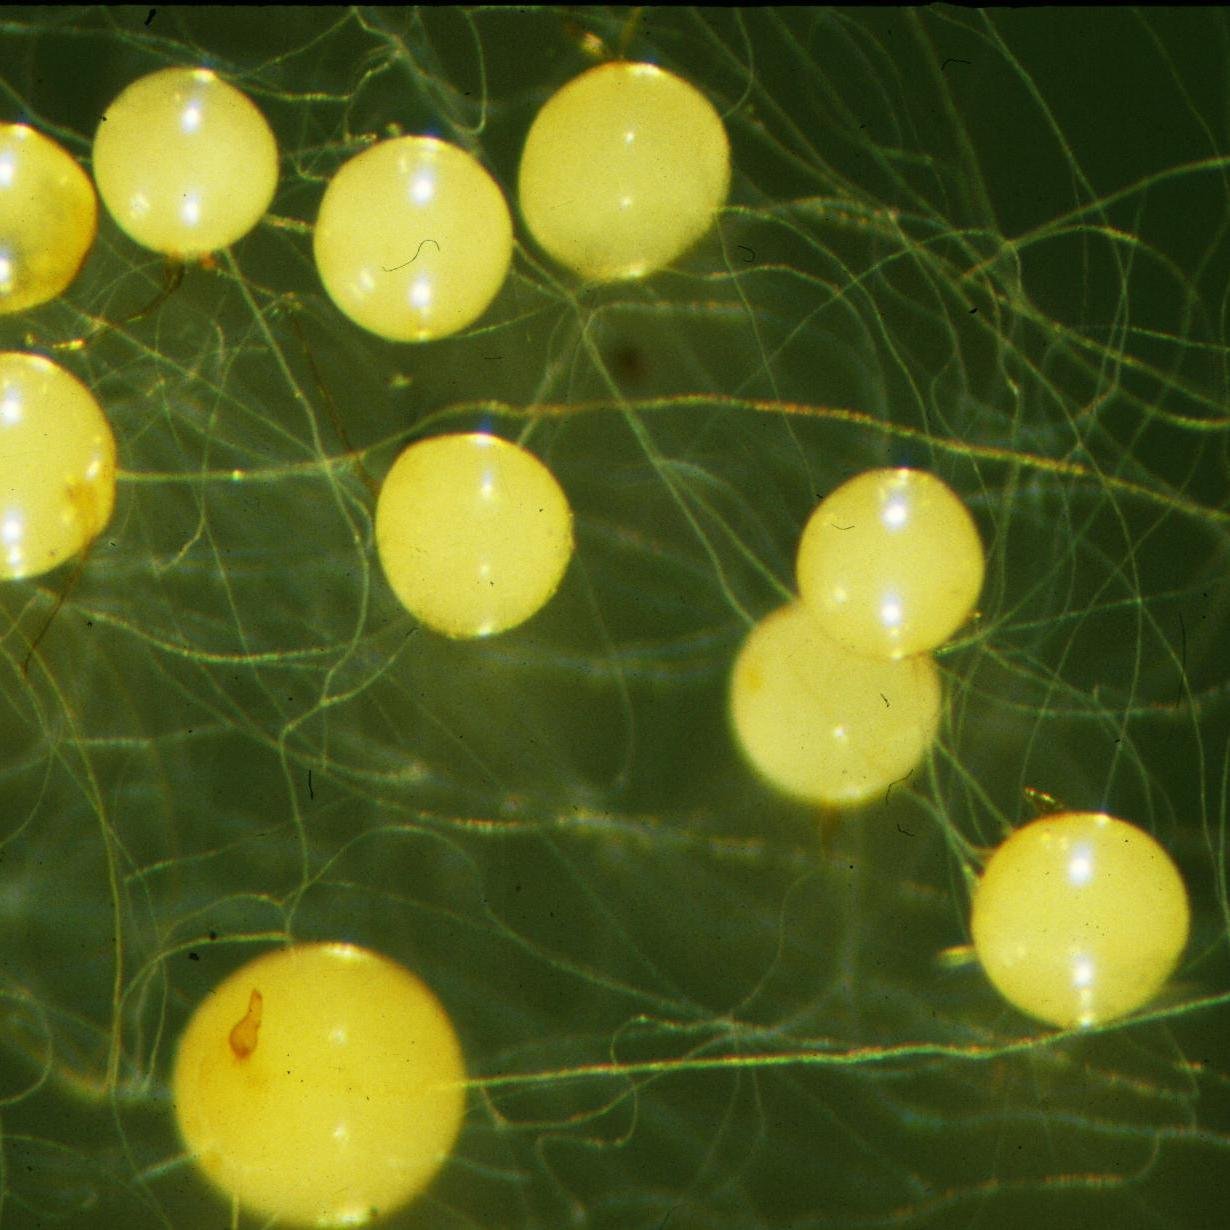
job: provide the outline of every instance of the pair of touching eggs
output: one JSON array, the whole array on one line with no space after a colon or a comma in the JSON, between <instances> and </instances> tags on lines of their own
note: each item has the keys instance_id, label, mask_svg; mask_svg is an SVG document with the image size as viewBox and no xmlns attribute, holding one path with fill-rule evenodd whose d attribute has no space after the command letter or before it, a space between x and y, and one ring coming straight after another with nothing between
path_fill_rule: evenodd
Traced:
<instances>
[{"instance_id":1,"label":"pair of touching eggs","mask_svg":"<svg viewBox=\"0 0 1230 1230\"><path fill-rule=\"evenodd\" d=\"M744 641L731 672L730 712L736 739L752 766L774 787L803 801L845 808L865 803L909 776L927 753L937 731L941 707L940 680L930 651L943 644L969 617L981 590L985 566L981 539L968 511L950 487L928 472L899 468L870 470L842 483L815 508L804 528L795 557L799 599L761 620Z\"/></svg>"}]
</instances>

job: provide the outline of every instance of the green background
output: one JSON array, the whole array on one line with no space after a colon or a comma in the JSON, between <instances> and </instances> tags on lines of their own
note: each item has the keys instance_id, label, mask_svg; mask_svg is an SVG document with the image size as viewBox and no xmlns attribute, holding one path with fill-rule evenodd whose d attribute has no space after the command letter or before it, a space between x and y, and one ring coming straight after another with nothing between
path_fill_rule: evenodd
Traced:
<instances>
[{"instance_id":1,"label":"green background","mask_svg":"<svg viewBox=\"0 0 1230 1230\"><path fill-rule=\"evenodd\" d=\"M92 386L117 430L122 469L115 518L84 562L0 592L0 1226L225 1228L233 1212L195 1177L174 1135L166 1084L179 1029L214 982L279 939L341 938L377 948L420 972L453 1014L474 1077L464 1135L434 1187L390 1226L711 1230L764 1227L1220 1227L1230 1165L1226 839L1230 685L1226 313L1230 283L1229 26L1223 11L7 9L0 13L0 119L35 123L83 160L104 107L135 76L174 63L214 66L262 106L282 148L282 182L266 223L144 315L165 271L104 218L87 268L61 301L0 322L0 346L46 350ZM311 266L310 227L326 181L346 158L386 134L431 131L478 154L514 199L519 142L548 94L603 54L653 60L698 84L726 119L735 163L731 199L714 232L676 266L638 284L585 288L543 261L521 229L510 279L488 314L462 337L413 347L365 336L330 305ZM740 761L725 724L726 672L750 624L789 596L796 537L815 501L852 472L888 463L931 467L962 493L987 543L988 576L978 619L940 654L948 712L931 762L858 814L823 818L773 795ZM1007 1009L972 964L942 954L967 942L968 885L985 850L1034 812L1031 791L1136 820L1172 851L1193 894L1193 940L1171 986L1146 1015L1080 1036L1054 1036ZM395 454L415 437L481 425L528 444L560 478L577 514L578 552L558 597L523 629L482 643L451 643L418 628L387 591L372 550L374 491Z\"/></svg>"}]
</instances>

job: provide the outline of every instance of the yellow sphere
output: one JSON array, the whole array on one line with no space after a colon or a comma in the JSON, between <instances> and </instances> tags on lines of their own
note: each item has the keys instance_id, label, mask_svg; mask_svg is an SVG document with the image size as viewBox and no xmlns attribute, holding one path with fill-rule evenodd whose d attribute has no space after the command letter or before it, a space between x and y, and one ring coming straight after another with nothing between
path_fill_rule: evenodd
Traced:
<instances>
[{"instance_id":1,"label":"yellow sphere","mask_svg":"<svg viewBox=\"0 0 1230 1230\"><path fill-rule=\"evenodd\" d=\"M95 136L93 164L100 195L117 224L141 246L182 259L191 259L233 244L256 226L272 201L278 178L278 153L275 139L262 113L243 93L204 68L170 68L151 73L130 84L106 109Z\"/></svg>"},{"instance_id":2,"label":"yellow sphere","mask_svg":"<svg viewBox=\"0 0 1230 1230\"><path fill-rule=\"evenodd\" d=\"M751 765L774 787L804 801L837 806L857 805L884 794L891 785L904 779L924 758L938 729L942 692L934 662L926 655L899 661L876 660L853 654L826 636L808 608L797 602L773 612L754 627L737 656L731 677L730 710L736 739Z\"/></svg>"},{"instance_id":3,"label":"yellow sphere","mask_svg":"<svg viewBox=\"0 0 1230 1230\"><path fill-rule=\"evenodd\" d=\"M20 352L0 352L0 577L15 578L40 575L81 551L104 529L113 511L116 483L116 447L111 427L91 392L70 373L44 357Z\"/></svg>"},{"instance_id":4,"label":"yellow sphere","mask_svg":"<svg viewBox=\"0 0 1230 1230\"><path fill-rule=\"evenodd\" d=\"M375 532L378 552L387 579L403 605L427 626L452 637L478 637L510 629L536 613L555 592L571 558L573 546L572 519L568 501L551 472L531 453L498 437L482 433L443 435L414 443L401 454L385 479L377 504Z\"/></svg>"},{"instance_id":5,"label":"yellow sphere","mask_svg":"<svg viewBox=\"0 0 1230 1230\"><path fill-rule=\"evenodd\" d=\"M652 64L615 62L590 69L562 87L542 106L527 135L519 173L519 207L532 237L553 259L589 280L602 281L643 276L677 259L707 231L727 196L730 177L729 143L722 120L708 100L690 84Z\"/></svg>"},{"instance_id":6,"label":"yellow sphere","mask_svg":"<svg viewBox=\"0 0 1230 1230\"><path fill-rule=\"evenodd\" d=\"M512 224L503 192L473 156L456 146L431 137L411 136L380 142L347 161L329 183L321 203L313 240L316 264L325 289L341 312L369 331L394 341L419 341L446 336L467 327L485 311L505 281L512 255Z\"/></svg>"},{"instance_id":7,"label":"yellow sphere","mask_svg":"<svg viewBox=\"0 0 1230 1230\"><path fill-rule=\"evenodd\" d=\"M97 225L97 204L93 186L84 171L61 145L24 124L0 124L0 314L22 311L51 300L63 292L78 274L94 241Z\"/></svg>"},{"instance_id":8,"label":"yellow sphere","mask_svg":"<svg viewBox=\"0 0 1230 1230\"><path fill-rule=\"evenodd\" d=\"M223 980L198 1007L181 1037L172 1080L173 1109L187 1150L211 1182L253 1214L283 1226L355 1226L401 1207L426 1188L452 1150L464 1113L464 1061L451 1021L431 991L403 966L370 951L341 942L291 946L263 954Z\"/></svg>"},{"instance_id":9,"label":"yellow sphere","mask_svg":"<svg viewBox=\"0 0 1230 1230\"><path fill-rule=\"evenodd\" d=\"M984 575L984 554L978 531L963 504L946 484L927 472L902 468L870 470L842 484L818 505L805 526L798 549L796 568L800 596L811 606L827 633L854 651L872 656L895 658L937 649L968 618L980 593Z\"/></svg>"},{"instance_id":10,"label":"yellow sphere","mask_svg":"<svg viewBox=\"0 0 1230 1230\"><path fill-rule=\"evenodd\" d=\"M1036 820L1015 831L990 857L975 892L971 922L975 950L991 982L1007 1000L1031 1017L1062 1027L1084 1027L1123 1016L1146 1004L1171 975L1186 945L1190 910L1183 880L1166 851L1148 834L1128 822L1096 813L1065 813Z\"/></svg>"}]
</instances>

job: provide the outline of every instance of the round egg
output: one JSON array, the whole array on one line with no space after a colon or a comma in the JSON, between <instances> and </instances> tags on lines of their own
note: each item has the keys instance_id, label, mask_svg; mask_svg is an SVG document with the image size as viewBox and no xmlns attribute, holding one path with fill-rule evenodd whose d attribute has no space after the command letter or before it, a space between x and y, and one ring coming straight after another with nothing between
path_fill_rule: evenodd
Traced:
<instances>
[{"instance_id":1,"label":"round egg","mask_svg":"<svg viewBox=\"0 0 1230 1230\"><path fill-rule=\"evenodd\" d=\"M505 631L534 615L556 591L573 552L572 514L566 498L547 466L523 448L486 433L462 433L429 438L410 445L394 463L380 491L376 513L376 545L385 576L402 604L426 625L451 637L477 637Z\"/></svg>"},{"instance_id":2,"label":"round egg","mask_svg":"<svg viewBox=\"0 0 1230 1230\"><path fill-rule=\"evenodd\" d=\"M1085 1027L1121 1017L1147 1004L1172 974L1187 942L1190 909L1185 885L1172 859L1153 837L1128 822L1100 813L1064 812L1024 824L993 852L974 891L971 928L975 951L990 980L1005 999L1030 1016L1062 1028Z\"/></svg>"},{"instance_id":3,"label":"round egg","mask_svg":"<svg viewBox=\"0 0 1230 1230\"><path fill-rule=\"evenodd\" d=\"M114 506L116 486L116 443L110 426L94 395L68 371L42 356L23 352L0 352L0 575L9 579L40 575L84 550L107 525Z\"/></svg>"},{"instance_id":4,"label":"round egg","mask_svg":"<svg viewBox=\"0 0 1230 1230\"><path fill-rule=\"evenodd\" d=\"M24 124L0 124L0 314L24 311L57 297L69 286L81 268L93 244L97 228L97 201L90 179L67 150L53 140Z\"/></svg>"},{"instance_id":5,"label":"round egg","mask_svg":"<svg viewBox=\"0 0 1230 1230\"><path fill-rule=\"evenodd\" d=\"M731 676L729 704L736 741L751 765L772 787L801 800L831 806L855 806L884 795L894 783L903 782L924 758L936 735L941 709L941 691L937 669L928 655L898 661L879 660L854 654L827 636L806 605L795 602L768 615L751 630L737 655Z\"/></svg>"},{"instance_id":6,"label":"round egg","mask_svg":"<svg viewBox=\"0 0 1230 1230\"><path fill-rule=\"evenodd\" d=\"M459 332L479 318L497 294L508 273L512 252L512 223L502 190L476 159L459 147L431 137L411 136L381 141L351 158L335 173L322 199L313 237L314 258L323 284L333 302L350 319L371 332L393 341L423 341Z\"/></svg>"},{"instance_id":7,"label":"round egg","mask_svg":"<svg viewBox=\"0 0 1230 1230\"><path fill-rule=\"evenodd\" d=\"M540 108L526 139L519 171L519 204L526 226L538 245L553 259L591 282L642 277L676 260L708 230L727 196L730 179L730 150L723 121L707 98L688 82L652 64L615 62L592 68L564 85Z\"/></svg>"},{"instance_id":8,"label":"round egg","mask_svg":"<svg viewBox=\"0 0 1230 1230\"><path fill-rule=\"evenodd\" d=\"M800 597L811 607L827 633L853 651L875 657L898 658L939 648L968 618L981 591L985 568L982 544L976 526L962 502L942 480L925 471L899 468L869 470L842 484L820 502L807 521L798 547L796 569Z\"/></svg>"},{"instance_id":9,"label":"round egg","mask_svg":"<svg viewBox=\"0 0 1230 1230\"><path fill-rule=\"evenodd\" d=\"M115 222L139 245L181 260L198 257L233 244L254 228L269 207L278 181L278 149L266 118L247 96L206 68L166 68L135 80L105 109L94 140L93 165L99 192Z\"/></svg>"},{"instance_id":10,"label":"round egg","mask_svg":"<svg viewBox=\"0 0 1230 1230\"><path fill-rule=\"evenodd\" d=\"M175 1117L187 1151L200 1170L222 1192L262 1221L289 1226L333 1227L362 1225L402 1207L425 1189L452 1151L464 1115L466 1077L461 1049L449 1016L431 990L409 970L379 954L347 943L298 944L264 953L224 979L197 1007L180 1040L171 1086Z\"/></svg>"}]
</instances>

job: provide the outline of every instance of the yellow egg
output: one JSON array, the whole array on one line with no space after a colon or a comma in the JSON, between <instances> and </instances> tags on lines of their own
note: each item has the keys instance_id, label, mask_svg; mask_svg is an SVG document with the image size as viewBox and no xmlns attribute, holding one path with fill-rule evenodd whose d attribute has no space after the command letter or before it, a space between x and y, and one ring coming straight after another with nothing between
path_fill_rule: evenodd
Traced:
<instances>
[{"instance_id":1,"label":"yellow egg","mask_svg":"<svg viewBox=\"0 0 1230 1230\"><path fill-rule=\"evenodd\" d=\"M316 264L325 289L339 309L354 322L380 336L397 341L427 340L455 333L475 321L487 308L505 281L512 255L512 225L506 201L499 186L472 156L457 146L430 137L410 136L380 142L347 161L329 183L321 203L313 240Z\"/></svg>"},{"instance_id":2,"label":"yellow egg","mask_svg":"<svg viewBox=\"0 0 1230 1230\"><path fill-rule=\"evenodd\" d=\"M113 511L116 483L116 447L111 427L91 392L70 373L44 357L20 352L0 352L0 577L17 578L42 574L84 549L104 529Z\"/></svg>"},{"instance_id":3,"label":"yellow egg","mask_svg":"<svg viewBox=\"0 0 1230 1230\"><path fill-rule=\"evenodd\" d=\"M344 943L301 944L265 953L229 976L198 1006L181 1037L172 1080L173 1109L187 1150L204 1174L222 1191L258 1217L294 1226L355 1226L403 1206L427 1187L452 1150L464 1115L464 1061L451 1021L431 991L404 967L373 952Z\"/></svg>"},{"instance_id":4,"label":"yellow egg","mask_svg":"<svg viewBox=\"0 0 1230 1230\"><path fill-rule=\"evenodd\" d=\"M990 857L974 894L971 927L975 950L990 980L1007 1000L1029 1016L1062 1027L1089 1026L1128 1014L1147 1003L1171 975L1185 947L1189 925L1189 904L1183 880L1167 852L1149 835L1130 823L1097 813L1063 813L1032 821L1014 832Z\"/></svg>"},{"instance_id":5,"label":"yellow egg","mask_svg":"<svg viewBox=\"0 0 1230 1230\"><path fill-rule=\"evenodd\" d=\"M452 637L478 637L507 630L534 615L554 594L572 556L572 516L567 500L551 472L531 453L498 437L480 432L432 437L409 446L394 463L381 489L376 512L376 544L385 575L402 604L427 626Z\"/></svg>"},{"instance_id":6,"label":"yellow egg","mask_svg":"<svg viewBox=\"0 0 1230 1230\"><path fill-rule=\"evenodd\" d=\"M984 575L984 554L978 531L963 504L946 484L927 472L902 468L870 470L842 484L818 505L805 526L798 549L796 568L800 596L813 610L827 633L854 651L878 657L902 657L938 648L968 618L980 593Z\"/></svg>"},{"instance_id":7,"label":"yellow egg","mask_svg":"<svg viewBox=\"0 0 1230 1230\"><path fill-rule=\"evenodd\" d=\"M275 139L262 113L243 93L204 68L169 68L152 73L131 83L105 110L94 140L94 173L103 202L119 226L141 246L182 259L194 258L233 244L256 226L271 203L278 179L278 153Z\"/></svg>"},{"instance_id":8,"label":"yellow egg","mask_svg":"<svg viewBox=\"0 0 1230 1230\"><path fill-rule=\"evenodd\" d=\"M940 715L941 691L935 663L926 655L898 661L877 660L853 654L826 636L808 608L797 602L773 612L754 627L737 656L731 678L730 709L736 740L754 769L779 790L808 802L841 806L856 805L882 795L916 768L934 740Z\"/></svg>"},{"instance_id":9,"label":"yellow egg","mask_svg":"<svg viewBox=\"0 0 1230 1230\"><path fill-rule=\"evenodd\" d=\"M61 294L76 277L94 241L97 224L97 204L93 186L84 171L61 145L24 124L0 124L0 314L22 311L48 301Z\"/></svg>"},{"instance_id":10,"label":"yellow egg","mask_svg":"<svg viewBox=\"0 0 1230 1230\"><path fill-rule=\"evenodd\" d=\"M705 96L684 80L651 64L615 62L592 68L560 88L539 111L527 136L519 171L519 207L531 235L552 258L589 280L600 281L643 276L671 262L693 245L709 228L727 196L730 177L729 143L721 118Z\"/></svg>"}]
</instances>

